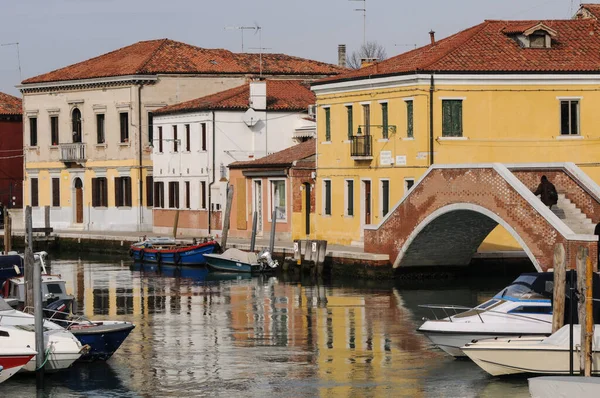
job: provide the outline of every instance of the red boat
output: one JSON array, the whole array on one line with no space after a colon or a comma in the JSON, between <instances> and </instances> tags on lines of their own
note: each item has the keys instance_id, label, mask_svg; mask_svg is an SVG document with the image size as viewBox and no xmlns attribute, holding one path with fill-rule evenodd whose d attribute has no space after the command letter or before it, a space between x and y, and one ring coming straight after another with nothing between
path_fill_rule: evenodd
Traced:
<instances>
[{"instance_id":1,"label":"red boat","mask_svg":"<svg viewBox=\"0 0 600 398\"><path fill-rule=\"evenodd\" d=\"M38 353L9 335L11 333L6 329L0 327L0 384L15 374L24 366Z\"/></svg>"}]
</instances>

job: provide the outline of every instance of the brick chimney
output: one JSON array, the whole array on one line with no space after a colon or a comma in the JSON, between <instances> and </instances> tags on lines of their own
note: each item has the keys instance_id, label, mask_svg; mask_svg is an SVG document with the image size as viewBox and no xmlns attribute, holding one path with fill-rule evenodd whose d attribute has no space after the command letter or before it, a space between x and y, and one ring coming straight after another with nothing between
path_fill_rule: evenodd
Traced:
<instances>
[{"instance_id":1,"label":"brick chimney","mask_svg":"<svg viewBox=\"0 0 600 398\"><path fill-rule=\"evenodd\" d=\"M435 31L431 30L429 33L430 37L430 40L432 45L435 44Z\"/></svg>"},{"instance_id":2,"label":"brick chimney","mask_svg":"<svg viewBox=\"0 0 600 398\"><path fill-rule=\"evenodd\" d=\"M379 60L376 58L361 58L361 68L365 67L370 66L376 63Z\"/></svg>"},{"instance_id":3,"label":"brick chimney","mask_svg":"<svg viewBox=\"0 0 600 398\"><path fill-rule=\"evenodd\" d=\"M339 44L338 47L338 65L342 67L346 67L346 45L344 44Z\"/></svg>"}]
</instances>

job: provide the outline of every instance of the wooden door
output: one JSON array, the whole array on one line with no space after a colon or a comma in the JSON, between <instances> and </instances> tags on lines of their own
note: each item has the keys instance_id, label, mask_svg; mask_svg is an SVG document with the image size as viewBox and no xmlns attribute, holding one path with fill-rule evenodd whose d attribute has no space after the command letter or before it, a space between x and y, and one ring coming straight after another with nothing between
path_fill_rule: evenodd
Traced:
<instances>
[{"instance_id":1,"label":"wooden door","mask_svg":"<svg viewBox=\"0 0 600 398\"><path fill-rule=\"evenodd\" d=\"M365 211L365 217L364 221L366 225L372 224L371 223L371 182L369 181L364 181L364 185Z\"/></svg>"},{"instance_id":2,"label":"wooden door","mask_svg":"<svg viewBox=\"0 0 600 398\"><path fill-rule=\"evenodd\" d=\"M306 183L304 185L305 198L304 202L305 202L304 208L305 212L305 231L306 235L310 235L310 223L311 201L311 188L310 184Z\"/></svg>"},{"instance_id":3,"label":"wooden door","mask_svg":"<svg viewBox=\"0 0 600 398\"><path fill-rule=\"evenodd\" d=\"M80 224L83 223L83 186L81 181L78 177L75 182L75 196L76 218L76 223Z\"/></svg>"}]
</instances>

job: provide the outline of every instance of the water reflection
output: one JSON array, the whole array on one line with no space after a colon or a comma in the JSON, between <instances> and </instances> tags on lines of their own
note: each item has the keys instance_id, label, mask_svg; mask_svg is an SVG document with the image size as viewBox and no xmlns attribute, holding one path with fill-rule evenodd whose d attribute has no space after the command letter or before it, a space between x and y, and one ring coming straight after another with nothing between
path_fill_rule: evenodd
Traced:
<instances>
[{"instance_id":1,"label":"water reflection","mask_svg":"<svg viewBox=\"0 0 600 398\"><path fill-rule=\"evenodd\" d=\"M443 282L398 285L353 281L325 284L320 281L207 273L206 269L146 266L119 263L60 259L53 261L53 271L60 273L68 283L69 293L75 295L81 313L92 319L108 318L134 321L137 327L108 363L80 364L67 372L56 374L49 378L45 396L267 396L412 396L504 396L507 391L515 397L527 391L525 381L493 381L469 361L455 361L432 347L426 339L415 331L424 313L417 306L424 303L450 303L472 305L503 286L501 281L495 281L487 291L482 282L474 286ZM32 378L20 378L0 385L0 396L26 391L35 395Z\"/></svg>"}]
</instances>

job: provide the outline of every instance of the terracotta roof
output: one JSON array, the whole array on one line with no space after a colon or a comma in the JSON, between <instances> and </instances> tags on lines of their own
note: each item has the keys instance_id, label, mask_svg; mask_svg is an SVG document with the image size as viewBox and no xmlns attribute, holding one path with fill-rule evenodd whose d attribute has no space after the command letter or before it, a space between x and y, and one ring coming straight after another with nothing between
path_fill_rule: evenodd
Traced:
<instances>
[{"instance_id":1,"label":"terracotta roof","mask_svg":"<svg viewBox=\"0 0 600 398\"><path fill-rule=\"evenodd\" d=\"M227 167L236 169L245 168L280 166L291 166L293 162L308 158L316 154L316 142L313 138L307 141L275 153L255 160L247 161L240 161L232 163Z\"/></svg>"},{"instance_id":2,"label":"terracotta roof","mask_svg":"<svg viewBox=\"0 0 600 398\"><path fill-rule=\"evenodd\" d=\"M207 49L167 39L142 41L76 64L24 80L23 84L74 80L131 75L169 74L260 74L260 55L253 53L236 53L223 49ZM262 54L262 73L268 75L272 74L281 75L327 75L338 74L347 69L325 63L282 54Z\"/></svg>"},{"instance_id":3,"label":"terracotta roof","mask_svg":"<svg viewBox=\"0 0 600 398\"><path fill-rule=\"evenodd\" d=\"M22 115L22 100L19 98L0 92L0 115Z\"/></svg>"},{"instance_id":4,"label":"terracotta roof","mask_svg":"<svg viewBox=\"0 0 600 398\"><path fill-rule=\"evenodd\" d=\"M571 20L504 21L489 20L431 44L399 55L376 64L340 75L319 80L315 85L331 82L399 74L439 72L458 73L537 73L596 72L600 71L600 24L594 19L575 19ZM556 32L556 37L552 38L551 48L526 48L521 46L513 34L523 32L541 23Z\"/></svg>"},{"instance_id":5,"label":"terracotta roof","mask_svg":"<svg viewBox=\"0 0 600 398\"><path fill-rule=\"evenodd\" d=\"M164 107L154 111L154 115L177 113L204 110L245 110L249 108L250 83L245 85L200 98ZM274 111L293 111L306 110L308 105L316 103L316 98L314 94L310 89L307 83L297 80L267 80L267 110Z\"/></svg>"}]
</instances>

